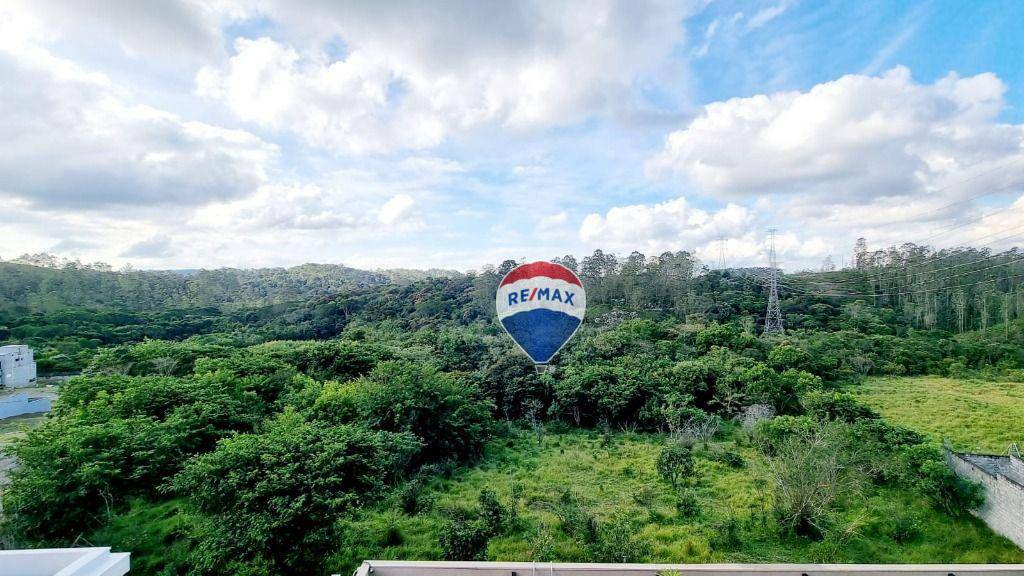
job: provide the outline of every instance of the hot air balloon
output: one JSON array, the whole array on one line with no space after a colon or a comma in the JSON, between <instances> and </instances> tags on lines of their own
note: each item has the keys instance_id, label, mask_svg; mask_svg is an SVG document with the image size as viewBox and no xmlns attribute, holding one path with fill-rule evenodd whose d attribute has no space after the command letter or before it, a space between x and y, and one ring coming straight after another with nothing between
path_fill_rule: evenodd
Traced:
<instances>
[{"instance_id":1,"label":"hot air balloon","mask_svg":"<svg viewBox=\"0 0 1024 576\"><path fill-rule=\"evenodd\" d=\"M521 265L508 272L500 282L496 295L497 316L502 326L520 348L541 370L577 331L585 316L586 296L581 281L572 271L561 265L544 261L539 261Z\"/></svg>"}]
</instances>

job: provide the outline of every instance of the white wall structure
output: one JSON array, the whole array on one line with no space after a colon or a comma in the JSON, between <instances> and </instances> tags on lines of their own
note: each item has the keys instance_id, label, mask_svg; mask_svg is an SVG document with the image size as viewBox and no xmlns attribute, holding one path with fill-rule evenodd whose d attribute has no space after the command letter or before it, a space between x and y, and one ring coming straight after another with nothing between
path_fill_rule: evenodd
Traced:
<instances>
[{"instance_id":1,"label":"white wall structure","mask_svg":"<svg viewBox=\"0 0 1024 576\"><path fill-rule=\"evenodd\" d=\"M972 513L983 520L993 531L1006 537L1024 549L1024 460L1015 454L999 455L956 453L947 450L947 461L957 474L981 484L985 491L985 503Z\"/></svg>"},{"instance_id":2,"label":"white wall structure","mask_svg":"<svg viewBox=\"0 0 1024 576\"><path fill-rule=\"evenodd\" d=\"M524 562L423 562L380 560L363 562L353 576L662 576L666 574L677 574L681 576L943 576L1024 576L1024 564L901 564L879 565L849 564L583 564Z\"/></svg>"},{"instance_id":3,"label":"white wall structure","mask_svg":"<svg viewBox=\"0 0 1024 576\"><path fill-rule=\"evenodd\" d=\"M7 345L0 347L0 387L12 388L34 386L36 379L36 365L32 350L26 345Z\"/></svg>"},{"instance_id":4,"label":"white wall structure","mask_svg":"<svg viewBox=\"0 0 1024 576\"><path fill-rule=\"evenodd\" d=\"M44 413L50 411L51 407L51 399L47 397L30 397L24 393L19 393L0 397L0 419L35 413Z\"/></svg>"},{"instance_id":5,"label":"white wall structure","mask_svg":"<svg viewBox=\"0 0 1024 576\"><path fill-rule=\"evenodd\" d=\"M113 553L106 547L74 548L19 550L0 550L0 576L122 576L128 572L130 567L130 553Z\"/></svg>"}]
</instances>

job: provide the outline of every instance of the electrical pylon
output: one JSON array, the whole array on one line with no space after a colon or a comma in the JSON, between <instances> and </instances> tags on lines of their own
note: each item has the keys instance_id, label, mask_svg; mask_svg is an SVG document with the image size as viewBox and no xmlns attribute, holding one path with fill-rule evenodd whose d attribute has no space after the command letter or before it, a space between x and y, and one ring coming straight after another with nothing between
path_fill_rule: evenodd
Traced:
<instances>
[{"instance_id":1,"label":"electrical pylon","mask_svg":"<svg viewBox=\"0 0 1024 576\"><path fill-rule=\"evenodd\" d=\"M776 259L775 244L774 238L776 229L769 229L769 259L770 271L768 279L768 284L769 294L763 334L768 335L774 335L783 334L784 330L778 295L778 271Z\"/></svg>"}]
</instances>

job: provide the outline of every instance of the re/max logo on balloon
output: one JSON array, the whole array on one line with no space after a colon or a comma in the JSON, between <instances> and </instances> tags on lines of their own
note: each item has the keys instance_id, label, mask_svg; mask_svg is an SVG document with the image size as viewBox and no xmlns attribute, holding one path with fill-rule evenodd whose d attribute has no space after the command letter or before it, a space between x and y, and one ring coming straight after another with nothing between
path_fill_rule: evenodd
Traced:
<instances>
[{"instance_id":1,"label":"re/max logo on balloon","mask_svg":"<svg viewBox=\"0 0 1024 576\"><path fill-rule=\"evenodd\" d=\"M586 308L586 292L579 278L570 269L555 263L540 261L518 266L505 275L499 283L495 296L496 315L502 326L521 349L537 364L547 364L558 351L575 333L584 319Z\"/></svg>"},{"instance_id":2,"label":"re/max logo on balloon","mask_svg":"<svg viewBox=\"0 0 1024 576\"><path fill-rule=\"evenodd\" d=\"M531 289L525 288L519 291L508 292L508 306L524 303L538 301L547 301L564 303L571 306L575 306L574 300L575 292L563 291L557 288L553 289L545 287L535 287Z\"/></svg>"}]
</instances>

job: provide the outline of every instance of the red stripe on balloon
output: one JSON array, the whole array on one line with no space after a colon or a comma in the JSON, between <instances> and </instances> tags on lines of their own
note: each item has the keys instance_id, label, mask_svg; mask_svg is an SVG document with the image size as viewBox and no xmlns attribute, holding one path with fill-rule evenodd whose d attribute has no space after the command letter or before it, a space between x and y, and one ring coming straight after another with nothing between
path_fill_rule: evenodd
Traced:
<instances>
[{"instance_id":1,"label":"red stripe on balloon","mask_svg":"<svg viewBox=\"0 0 1024 576\"><path fill-rule=\"evenodd\" d=\"M546 277L565 281L583 287L577 276L570 270L563 266L549 262L539 261L519 266L508 273L501 282L500 287L523 279L527 279L537 277Z\"/></svg>"}]
</instances>

